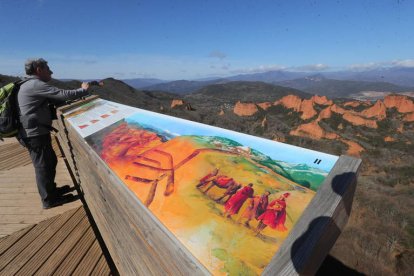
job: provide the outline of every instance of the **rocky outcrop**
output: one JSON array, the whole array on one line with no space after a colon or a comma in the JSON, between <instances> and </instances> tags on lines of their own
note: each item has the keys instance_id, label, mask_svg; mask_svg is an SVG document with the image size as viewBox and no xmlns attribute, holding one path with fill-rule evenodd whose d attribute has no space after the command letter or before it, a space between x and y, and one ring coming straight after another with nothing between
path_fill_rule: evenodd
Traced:
<instances>
[{"instance_id":1,"label":"rocky outcrop","mask_svg":"<svg viewBox=\"0 0 414 276\"><path fill-rule=\"evenodd\" d=\"M346 153L349 155L359 157L360 157L361 152L365 149L362 146L357 143L356 142L344 139L339 139L348 146L348 148Z\"/></svg>"},{"instance_id":2,"label":"rocky outcrop","mask_svg":"<svg viewBox=\"0 0 414 276\"><path fill-rule=\"evenodd\" d=\"M313 101L311 100L303 100L300 107L300 112L302 112L301 118L304 120L310 119L311 118L318 114L317 113L315 109L313 107Z\"/></svg>"},{"instance_id":3,"label":"rocky outcrop","mask_svg":"<svg viewBox=\"0 0 414 276\"><path fill-rule=\"evenodd\" d=\"M239 101L238 101L235 106L233 112L239 116L251 116L255 114L258 110L257 105L253 103L242 103Z\"/></svg>"},{"instance_id":4,"label":"rocky outcrop","mask_svg":"<svg viewBox=\"0 0 414 276\"><path fill-rule=\"evenodd\" d=\"M389 136L388 136L384 138L384 141L387 142L391 142L395 141L395 139Z\"/></svg>"},{"instance_id":5,"label":"rocky outcrop","mask_svg":"<svg viewBox=\"0 0 414 276\"><path fill-rule=\"evenodd\" d=\"M289 109L293 109L298 112L300 111L300 107L302 102L302 99L299 97L295 95L287 95L282 98L274 103L274 105L278 105L280 104Z\"/></svg>"},{"instance_id":6,"label":"rocky outcrop","mask_svg":"<svg viewBox=\"0 0 414 276\"><path fill-rule=\"evenodd\" d=\"M333 104L332 100L327 100L329 99L325 96L314 95L313 97L312 95L311 101L319 105L331 105Z\"/></svg>"},{"instance_id":7,"label":"rocky outcrop","mask_svg":"<svg viewBox=\"0 0 414 276\"><path fill-rule=\"evenodd\" d=\"M182 100L180 99L174 99L173 101L172 99L171 108L175 108L174 107L183 105L186 103Z\"/></svg>"},{"instance_id":8,"label":"rocky outcrop","mask_svg":"<svg viewBox=\"0 0 414 276\"><path fill-rule=\"evenodd\" d=\"M382 120L386 118L386 107L384 103L380 100L378 100L373 106L362 111L361 114L362 115L368 118L375 118L379 120Z\"/></svg>"},{"instance_id":9,"label":"rocky outcrop","mask_svg":"<svg viewBox=\"0 0 414 276\"><path fill-rule=\"evenodd\" d=\"M357 107L361 105L362 103L359 101L351 101L344 103L344 105L342 106L347 107Z\"/></svg>"},{"instance_id":10,"label":"rocky outcrop","mask_svg":"<svg viewBox=\"0 0 414 276\"><path fill-rule=\"evenodd\" d=\"M173 99L170 107L172 108L184 106L182 107L186 109L184 110L192 111L196 110L191 106L191 104L180 99L174 99L174 101Z\"/></svg>"},{"instance_id":11,"label":"rocky outcrop","mask_svg":"<svg viewBox=\"0 0 414 276\"><path fill-rule=\"evenodd\" d=\"M403 113L409 113L414 112L414 102L409 97L401 95L389 95L384 98L384 103L387 108L396 108L398 112Z\"/></svg>"},{"instance_id":12,"label":"rocky outcrop","mask_svg":"<svg viewBox=\"0 0 414 276\"><path fill-rule=\"evenodd\" d=\"M224 110L222 108L218 115L223 116L224 114Z\"/></svg>"},{"instance_id":13,"label":"rocky outcrop","mask_svg":"<svg viewBox=\"0 0 414 276\"><path fill-rule=\"evenodd\" d=\"M354 125L359 126L365 126L371 128L378 128L377 121L364 118L360 116L350 113L346 113L344 114L343 115L343 119L349 122Z\"/></svg>"},{"instance_id":14,"label":"rocky outcrop","mask_svg":"<svg viewBox=\"0 0 414 276\"><path fill-rule=\"evenodd\" d=\"M289 109L292 109L297 112L302 112L301 119L305 120L309 119L313 117L317 114L316 110L313 107L313 101L311 100L303 100L297 96L295 95L287 95L274 103L274 105L278 105L280 104Z\"/></svg>"},{"instance_id":15,"label":"rocky outcrop","mask_svg":"<svg viewBox=\"0 0 414 276\"><path fill-rule=\"evenodd\" d=\"M266 110L273 105L272 103L268 102L264 102L262 103L258 103L257 105L264 110Z\"/></svg>"},{"instance_id":16,"label":"rocky outcrop","mask_svg":"<svg viewBox=\"0 0 414 276\"><path fill-rule=\"evenodd\" d=\"M321 111L318 116L317 121L319 121L323 119L327 119L331 117L332 115L331 107L327 107Z\"/></svg>"},{"instance_id":17,"label":"rocky outcrop","mask_svg":"<svg viewBox=\"0 0 414 276\"><path fill-rule=\"evenodd\" d=\"M342 115L348 112L349 112L349 111L343 108L338 106L339 105L333 104L331 107L331 111L332 111L338 114L342 114Z\"/></svg>"},{"instance_id":18,"label":"rocky outcrop","mask_svg":"<svg viewBox=\"0 0 414 276\"><path fill-rule=\"evenodd\" d=\"M328 132L323 129L318 123L317 121L312 121L312 122L305 124L300 125L299 127L294 130L290 131L290 135L299 136L303 136L315 139L336 139L340 137L337 134Z\"/></svg>"}]
</instances>

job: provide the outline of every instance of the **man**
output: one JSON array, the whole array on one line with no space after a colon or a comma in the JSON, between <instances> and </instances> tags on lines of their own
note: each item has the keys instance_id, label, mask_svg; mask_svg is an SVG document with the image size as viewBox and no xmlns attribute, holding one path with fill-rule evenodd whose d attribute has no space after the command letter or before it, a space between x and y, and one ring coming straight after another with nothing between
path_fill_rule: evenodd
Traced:
<instances>
[{"instance_id":1,"label":"man","mask_svg":"<svg viewBox=\"0 0 414 276\"><path fill-rule=\"evenodd\" d=\"M266 210L268 203L268 197L271 193L267 191L261 195L257 195L249 199L248 200L248 205L239 219L238 222L242 222L242 218L247 220L243 223L246 227L250 227L250 222L253 218L257 218L258 216L258 212L261 212L261 209Z\"/></svg>"},{"instance_id":2,"label":"man","mask_svg":"<svg viewBox=\"0 0 414 276\"><path fill-rule=\"evenodd\" d=\"M248 198L252 198L254 194L253 184L249 183L248 185L237 191L235 195L229 199L225 205L224 206L224 214L227 218L231 218L231 216L237 214L244 203Z\"/></svg>"},{"instance_id":3,"label":"man","mask_svg":"<svg viewBox=\"0 0 414 276\"><path fill-rule=\"evenodd\" d=\"M30 155L35 169L36 181L38 189L44 209L48 209L74 200L73 194L63 195L71 190L68 185L57 189L54 181L56 173L57 157L52 147L50 133L52 129L52 117L54 116L49 106L50 103L57 104L72 100L88 95L87 91L89 87L89 83L82 83L81 88L74 90L62 90L47 84L51 79L52 72L49 67L47 61L41 59L28 60L25 65L25 71L28 76L25 81L21 86L17 98L17 103L21 125L18 136L19 142L28 149Z\"/></svg>"},{"instance_id":4,"label":"man","mask_svg":"<svg viewBox=\"0 0 414 276\"><path fill-rule=\"evenodd\" d=\"M257 236L264 229L268 226L273 229L282 232L286 231L287 229L284 224L285 224L287 214L286 211L287 204L286 203L286 199L290 196L290 192L286 192L276 199L271 202L268 207L266 211L260 215L257 219L260 222L255 231Z\"/></svg>"}]
</instances>

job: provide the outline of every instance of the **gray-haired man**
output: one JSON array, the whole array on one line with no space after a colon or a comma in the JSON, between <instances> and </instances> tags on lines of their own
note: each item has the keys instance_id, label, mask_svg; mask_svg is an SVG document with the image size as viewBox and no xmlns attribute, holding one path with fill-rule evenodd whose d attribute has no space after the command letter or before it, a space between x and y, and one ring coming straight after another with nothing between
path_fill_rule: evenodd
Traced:
<instances>
[{"instance_id":1,"label":"gray-haired man","mask_svg":"<svg viewBox=\"0 0 414 276\"><path fill-rule=\"evenodd\" d=\"M20 143L28 149L35 169L36 179L44 210L69 202L75 198L70 194L65 196L64 194L69 192L69 187L56 188L55 178L56 172L57 158L51 144L50 132L52 128L52 119L54 114L51 114L49 103L58 104L69 100L73 100L88 95L87 91L89 87L89 83L82 83L81 88L74 90L64 90L51 86L47 84L51 79L52 72L44 59L31 59L26 62L25 69L27 76L18 93L17 100L19 110L21 126L18 135Z\"/></svg>"}]
</instances>

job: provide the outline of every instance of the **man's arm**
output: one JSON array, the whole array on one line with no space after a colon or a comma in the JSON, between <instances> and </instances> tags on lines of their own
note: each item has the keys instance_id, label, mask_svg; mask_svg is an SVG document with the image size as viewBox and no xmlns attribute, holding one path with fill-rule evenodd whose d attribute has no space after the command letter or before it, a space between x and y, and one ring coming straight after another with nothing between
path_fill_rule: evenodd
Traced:
<instances>
[{"instance_id":1,"label":"man's arm","mask_svg":"<svg viewBox=\"0 0 414 276\"><path fill-rule=\"evenodd\" d=\"M37 92L38 90L38 95L45 98L49 99L54 102L62 102L66 101L73 100L86 96L90 93L88 93L89 84L84 82L82 83L81 88L73 90L65 90L55 87L43 82L40 83Z\"/></svg>"}]
</instances>

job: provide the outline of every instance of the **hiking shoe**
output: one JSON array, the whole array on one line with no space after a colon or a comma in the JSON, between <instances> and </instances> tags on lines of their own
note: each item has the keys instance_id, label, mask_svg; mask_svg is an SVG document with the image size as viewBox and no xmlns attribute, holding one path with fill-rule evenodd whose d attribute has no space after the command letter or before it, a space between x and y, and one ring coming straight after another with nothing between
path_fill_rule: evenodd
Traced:
<instances>
[{"instance_id":1,"label":"hiking shoe","mask_svg":"<svg viewBox=\"0 0 414 276\"><path fill-rule=\"evenodd\" d=\"M44 202L43 205L43 209L49 209L55 207L60 206L64 204L72 202L80 198L77 196L73 196L72 194L68 194L68 195L59 196L52 200L48 202Z\"/></svg>"},{"instance_id":2,"label":"hiking shoe","mask_svg":"<svg viewBox=\"0 0 414 276\"><path fill-rule=\"evenodd\" d=\"M56 190L56 194L59 196L63 195L70 192L74 191L76 189L73 187L68 186L70 185L65 185L61 187L57 187Z\"/></svg>"}]
</instances>

